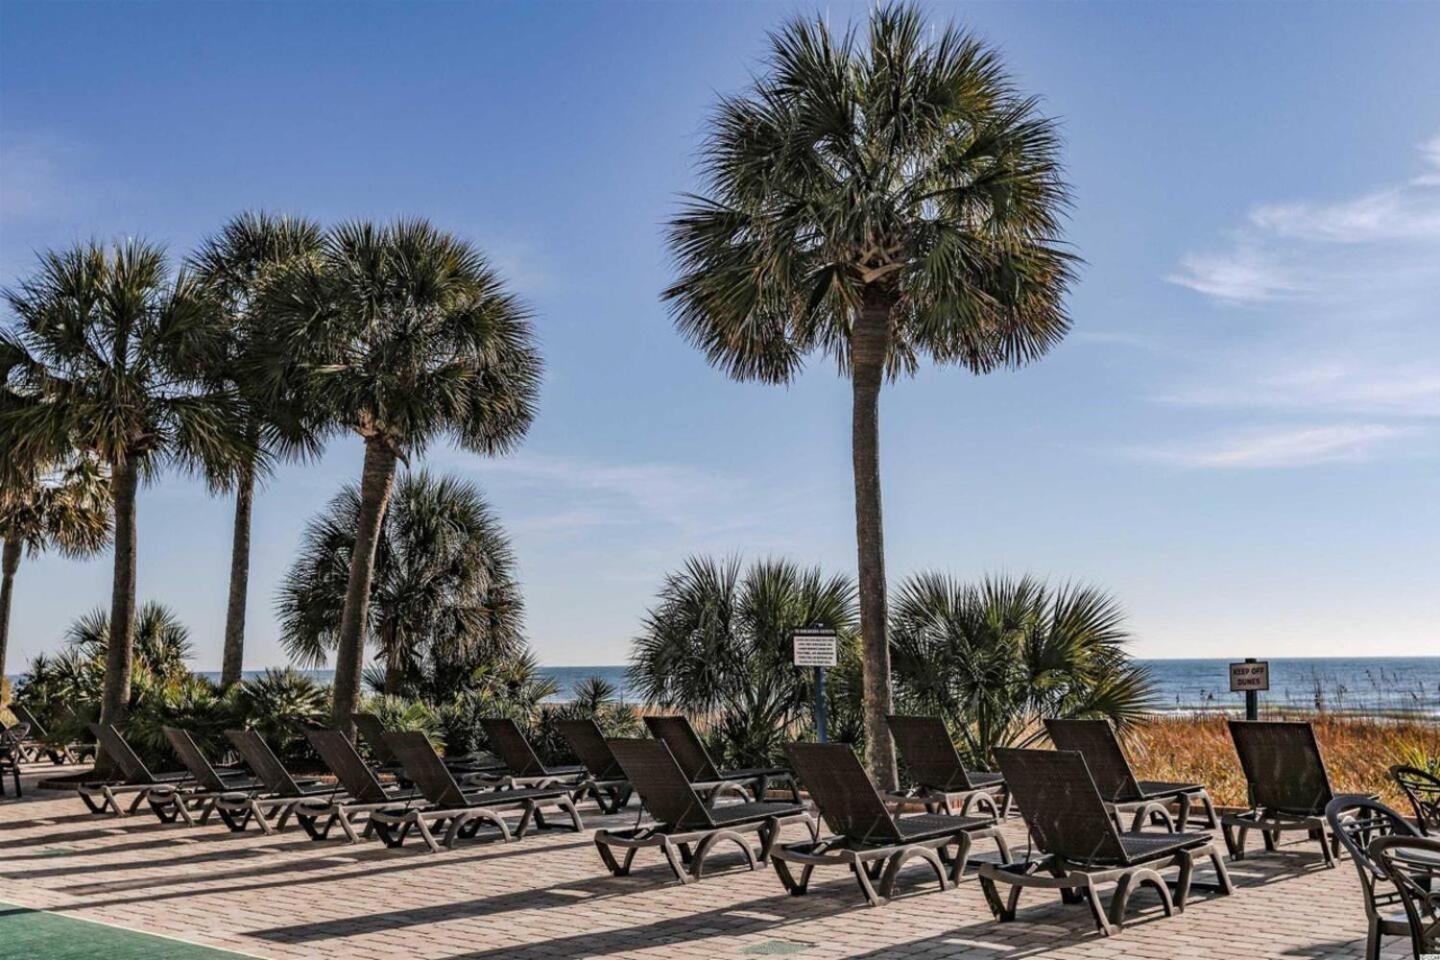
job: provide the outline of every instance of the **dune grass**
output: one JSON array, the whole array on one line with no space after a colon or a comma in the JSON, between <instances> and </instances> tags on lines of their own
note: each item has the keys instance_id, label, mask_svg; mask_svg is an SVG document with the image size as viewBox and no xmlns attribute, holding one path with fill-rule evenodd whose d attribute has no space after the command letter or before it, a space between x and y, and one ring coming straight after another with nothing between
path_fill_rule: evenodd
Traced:
<instances>
[{"instance_id":1,"label":"dune grass","mask_svg":"<svg viewBox=\"0 0 1440 960\"><path fill-rule=\"evenodd\" d=\"M1440 762L1440 723L1415 720L1376 720L1320 715L1310 716L1335 790L1380 794L1385 803L1409 810L1388 774L1389 766L1400 763L1423 767ZM1136 729L1130 747L1137 775L1147 779L1204 783L1218 805L1241 806L1246 803L1245 784L1224 716L1158 717Z\"/></svg>"}]
</instances>

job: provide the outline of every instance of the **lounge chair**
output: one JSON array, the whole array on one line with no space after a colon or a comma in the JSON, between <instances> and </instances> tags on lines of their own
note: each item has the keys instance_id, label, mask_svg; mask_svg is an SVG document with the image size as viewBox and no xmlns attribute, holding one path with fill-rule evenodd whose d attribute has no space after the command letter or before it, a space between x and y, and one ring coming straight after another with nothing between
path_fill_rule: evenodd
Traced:
<instances>
[{"instance_id":1,"label":"lounge chair","mask_svg":"<svg viewBox=\"0 0 1440 960\"><path fill-rule=\"evenodd\" d=\"M403 766L385 741L386 729L379 717L368 713L355 713L353 718L359 737L369 748L374 766L378 771L403 778ZM454 758L444 758L445 765L455 773L462 776L479 775L494 773L498 776L504 768L504 764L493 758L467 756Z\"/></svg>"},{"instance_id":2,"label":"lounge chair","mask_svg":"<svg viewBox=\"0 0 1440 960\"><path fill-rule=\"evenodd\" d=\"M574 789L585 774L585 768L581 765L547 766L542 762L517 724L509 718L493 717L481 719L480 723L492 750L504 763L506 768L502 778L502 785L524 787L549 787L561 785Z\"/></svg>"},{"instance_id":3,"label":"lounge chair","mask_svg":"<svg viewBox=\"0 0 1440 960\"><path fill-rule=\"evenodd\" d=\"M162 822L173 822L178 815L176 797L183 788L194 786L194 780L187 771L152 773L113 725L96 723L89 726L95 736L98 748L122 775L119 779L90 781L77 784L77 793L84 804L94 814L110 813L116 816L124 816L135 813L142 803L148 804ZM126 794L135 794L128 807L121 808L119 798Z\"/></svg>"},{"instance_id":4,"label":"lounge chair","mask_svg":"<svg viewBox=\"0 0 1440 960\"><path fill-rule=\"evenodd\" d=\"M348 737L340 730L308 729L307 738L331 773L336 776L341 791L328 798L312 796L303 799L295 805L293 816L312 840L325 840L338 824L349 843L359 843L362 833L357 833L358 817L384 809L394 818L402 817L411 808L426 805L424 795L416 788L382 784L372 767L361 757ZM375 832L368 820L362 829L364 836L369 837Z\"/></svg>"},{"instance_id":5,"label":"lounge chair","mask_svg":"<svg viewBox=\"0 0 1440 960\"><path fill-rule=\"evenodd\" d=\"M472 838L484 823L495 826L503 840L525 836L532 821L539 828L547 827L540 804L550 804L569 816L574 830L578 833L585 828L567 787L513 789L465 790L457 782L423 734L418 732L390 732L385 735L386 744L402 764L406 778L413 782L427 800L427 807L413 807L399 812L383 809L372 811L369 822L387 846L399 847L412 829L419 833L429 849L437 852L443 847L451 847L456 840ZM519 808L523 813L514 833L498 811ZM431 827L444 829L443 837L437 840Z\"/></svg>"},{"instance_id":6,"label":"lounge chair","mask_svg":"<svg viewBox=\"0 0 1440 960\"><path fill-rule=\"evenodd\" d=\"M594 797L603 814L618 812L628 804L633 788L610 749L598 724L592 719L557 720L558 728L584 766L586 775L580 784L580 794L587 793Z\"/></svg>"},{"instance_id":7,"label":"lounge chair","mask_svg":"<svg viewBox=\"0 0 1440 960\"><path fill-rule=\"evenodd\" d=\"M639 848L660 847L676 879L685 884L702 879L706 859L718 842L729 841L739 845L751 870L756 869L757 859L746 834L756 833L760 842L759 863L767 862L782 827L791 823L802 823L816 837L817 824L803 805L796 803L754 801L716 806L702 799L665 742L646 739L610 739L607 744L655 823L628 829L598 829L593 838L603 862L614 877L628 875ZM625 849L623 861L617 861L612 848Z\"/></svg>"},{"instance_id":8,"label":"lounge chair","mask_svg":"<svg viewBox=\"0 0 1440 960\"><path fill-rule=\"evenodd\" d=\"M1226 845L1232 860L1243 860L1249 831L1260 830L1266 851L1276 851L1279 837L1283 832L1302 831L1320 844L1325 867L1333 867L1341 843L1327 830L1326 807L1335 797L1312 726L1308 722L1231 721L1229 727L1248 787L1250 809L1220 817Z\"/></svg>"},{"instance_id":9,"label":"lounge chair","mask_svg":"<svg viewBox=\"0 0 1440 960\"><path fill-rule=\"evenodd\" d=\"M875 907L889 901L902 866L918 857L932 866L942 891L961 881L974 839L993 839L1005 864L1011 859L1008 848L994 816L976 817L931 813L894 817L849 744L791 743L786 753L833 836L778 848L772 852L773 865L782 883L793 896L805 893L816 866L844 865L851 870L868 904ZM793 863L803 867L798 881L789 868Z\"/></svg>"},{"instance_id":10,"label":"lounge chair","mask_svg":"<svg viewBox=\"0 0 1440 960\"><path fill-rule=\"evenodd\" d=\"M193 785L181 790L175 797L176 813L188 824L195 824L194 814L199 812L201 824L207 823L211 814L216 814L229 829L235 832L242 832L250 816L249 800L267 795L264 783L244 771L232 769L222 772L211 764L188 731L164 725L161 730L193 780Z\"/></svg>"},{"instance_id":11,"label":"lounge chair","mask_svg":"<svg viewBox=\"0 0 1440 960\"><path fill-rule=\"evenodd\" d=\"M1440 952L1440 839L1425 837L1382 836L1369 841L1370 857L1379 864L1397 890L1408 921L1413 956L1418 960L1424 960Z\"/></svg>"},{"instance_id":12,"label":"lounge chair","mask_svg":"<svg viewBox=\"0 0 1440 960\"><path fill-rule=\"evenodd\" d=\"M28 734L24 743L30 762L36 762L43 757L47 758L56 766L75 762L75 758L68 744L57 744L53 741L49 732L38 716L23 703L11 703L10 709L20 723L28 727Z\"/></svg>"},{"instance_id":13,"label":"lounge chair","mask_svg":"<svg viewBox=\"0 0 1440 960\"><path fill-rule=\"evenodd\" d=\"M1390 768L1390 775L1400 787L1413 808L1418 826L1423 835L1440 837L1440 777L1412 766L1397 765Z\"/></svg>"},{"instance_id":14,"label":"lounge chair","mask_svg":"<svg viewBox=\"0 0 1440 960\"><path fill-rule=\"evenodd\" d=\"M955 814L955 805L959 803L959 816L968 815L972 804L997 819L1004 819L1009 815L1010 797L1002 776L998 773L966 770L941 717L887 715L887 722L912 784L911 790L893 796L897 799L922 801L929 813Z\"/></svg>"},{"instance_id":15,"label":"lounge chair","mask_svg":"<svg viewBox=\"0 0 1440 960\"><path fill-rule=\"evenodd\" d=\"M1193 804L1198 801L1205 813L1205 825L1212 830L1219 825L1214 806L1206 788L1201 784L1137 780L1110 722L1104 719L1045 719L1045 727L1056 749L1081 752L1100 793L1117 817L1133 812L1131 831L1139 831L1149 816L1161 820L1170 832L1185 832ZM1178 805L1178 817L1172 819L1168 809L1172 802Z\"/></svg>"},{"instance_id":16,"label":"lounge chair","mask_svg":"<svg viewBox=\"0 0 1440 960\"><path fill-rule=\"evenodd\" d=\"M23 743L29 731L23 723L19 723L0 731L0 796L4 796L4 777L7 772L12 776L15 796L19 799L22 795L20 776L20 767L23 755Z\"/></svg>"},{"instance_id":17,"label":"lounge chair","mask_svg":"<svg viewBox=\"0 0 1440 960\"><path fill-rule=\"evenodd\" d=\"M1325 816L1333 834L1350 855L1359 875L1368 925L1365 960L1379 960L1383 936L1409 936L1410 928L1403 910L1397 913L1392 908L1400 907L1400 893L1391 882L1385 869L1370 855L1369 843L1372 838L1380 836L1419 837L1419 832L1397 812L1378 801L1353 797L1338 797L1326 806Z\"/></svg>"},{"instance_id":18,"label":"lounge chair","mask_svg":"<svg viewBox=\"0 0 1440 960\"><path fill-rule=\"evenodd\" d=\"M242 830L253 820L261 832L268 835L285 826L302 800L315 799L328 804L343 790L338 784L324 784L312 778L295 779L258 733L252 730L228 730L225 736L254 776L263 784L264 792L223 794L215 799L216 813L231 815L225 822L234 830Z\"/></svg>"},{"instance_id":19,"label":"lounge chair","mask_svg":"<svg viewBox=\"0 0 1440 960\"><path fill-rule=\"evenodd\" d=\"M982 887L993 913L1003 922L1014 920L1021 891L1028 887L1060 890L1063 902L1086 901L1100 934L1108 936L1121 930L1129 898L1136 887L1151 886L1158 894L1167 917L1183 910L1192 888L1195 861L1208 856L1218 880L1207 887L1227 896L1234 890L1224 863L1210 834L1120 832L1079 751L997 749L996 758L1042 858L1008 865L981 864L979 871ZM1108 911L1102 904L1099 886L1113 882L1115 886ZM1179 868L1173 891L1160 872L1170 867ZM1008 897L1002 901L997 884L1009 885Z\"/></svg>"},{"instance_id":20,"label":"lounge chair","mask_svg":"<svg viewBox=\"0 0 1440 960\"><path fill-rule=\"evenodd\" d=\"M744 768L721 771L713 761L687 716L646 716L644 721L654 737L665 742L690 783L701 786L708 800L713 802L728 788L748 786L755 801L764 801L771 783L788 783L793 803L800 803L799 791L793 772L780 768Z\"/></svg>"}]
</instances>

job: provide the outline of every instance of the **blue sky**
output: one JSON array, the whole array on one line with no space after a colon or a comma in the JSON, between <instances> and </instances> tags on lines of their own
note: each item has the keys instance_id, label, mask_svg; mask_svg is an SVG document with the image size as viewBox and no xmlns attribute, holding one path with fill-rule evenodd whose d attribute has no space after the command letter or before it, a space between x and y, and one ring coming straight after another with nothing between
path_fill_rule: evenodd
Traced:
<instances>
[{"instance_id":1,"label":"blue sky","mask_svg":"<svg viewBox=\"0 0 1440 960\"><path fill-rule=\"evenodd\" d=\"M1075 331L1051 356L1023 371L980 377L938 368L887 389L881 404L888 571L1023 572L1100 584L1123 600L1142 656L1435 654L1440 582L1440 317L1440 5L1030 3L929 5L936 20L958 19L1001 47L1020 84L1063 121L1075 207L1067 235L1088 262L1071 300ZM844 23L865 5L673 4L9 3L0 6L0 284L25 275L37 250L91 237L148 236L181 256L232 213L251 207L304 213L323 220L417 214L475 240L534 308L548 369L539 419L520 453L499 462L436 447L427 462L478 481L509 526L521 561L533 646L547 663L618 663L662 575L692 552L775 554L850 572L854 565L847 384L820 360L790 389L728 382L677 336L657 295L670 275L661 226L693 179L695 151L716 95L741 89L765 51L765 32L796 11ZM193 628L200 668L219 667L231 507L180 476L167 476L140 499L140 595L170 603ZM271 603L305 521L359 471L359 440L335 440L320 463L281 469L257 501L247 668L282 662ZM109 562L45 558L21 567L9 666L58 645L66 622L108 598Z\"/></svg>"}]
</instances>

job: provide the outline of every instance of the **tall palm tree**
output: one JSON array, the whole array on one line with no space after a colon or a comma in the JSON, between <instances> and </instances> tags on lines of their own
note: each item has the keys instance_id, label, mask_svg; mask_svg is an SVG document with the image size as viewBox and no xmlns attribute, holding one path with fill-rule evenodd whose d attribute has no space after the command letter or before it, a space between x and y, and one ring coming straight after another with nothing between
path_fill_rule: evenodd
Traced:
<instances>
[{"instance_id":1,"label":"tall palm tree","mask_svg":"<svg viewBox=\"0 0 1440 960\"><path fill-rule=\"evenodd\" d=\"M366 629L385 666L385 694L430 693L442 674L469 673L464 667L511 657L523 650L523 609L510 541L476 487L459 479L420 472L405 474L398 482L378 535ZM339 639L361 508L361 492L353 485L342 490L325 511L305 527L299 556L281 587L278 602L284 644L291 657L308 666L322 666Z\"/></svg>"},{"instance_id":2,"label":"tall palm tree","mask_svg":"<svg viewBox=\"0 0 1440 960\"><path fill-rule=\"evenodd\" d=\"M101 720L112 724L123 718L131 687L135 610L136 552L136 494L140 480L154 477L168 462L218 463L255 455L244 434L242 409L232 390L205 381L203 372L216 356L224 330L214 301L192 275L182 272L172 279L162 248L131 239L110 249L94 243L42 254L35 274L4 294L19 323L0 334L0 448L8 449L17 464L59 463L76 453L95 457L108 468L114 499L114 571Z\"/></svg>"},{"instance_id":3,"label":"tall palm tree","mask_svg":"<svg viewBox=\"0 0 1440 960\"><path fill-rule=\"evenodd\" d=\"M85 556L103 549L110 540L111 500L108 479L94 457L81 457L60 468L31 476L26 483L7 484L5 497L0 498L0 540L4 541L0 555L0 677L4 676L14 582L23 554L37 555L49 549L56 549L65 555L75 557Z\"/></svg>"},{"instance_id":4,"label":"tall palm tree","mask_svg":"<svg viewBox=\"0 0 1440 960\"><path fill-rule=\"evenodd\" d=\"M293 391L264 390L265 379L256 375L256 366L266 364L279 354L271 341L273 331L259 305L259 287L282 265L294 259L313 256L320 251L323 232L318 223L302 218L247 211L233 218L217 234L207 239L189 261L196 274L221 300L230 324L223 359L213 373L234 388L245 407L245 429L249 444L272 457L289 458L314 452L318 445ZM234 490L235 499L230 574L221 677L222 689L241 679L250 557L251 518L256 481L263 477L264 458L251 458L234 467L227 464L214 465L206 472L213 487Z\"/></svg>"},{"instance_id":5,"label":"tall palm tree","mask_svg":"<svg viewBox=\"0 0 1440 960\"><path fill-rule=\"evenodd\" d=\"M906 709L945 717L963 750L974 764L989 764L996 746L1028 745L1043 736L1043 717L1107 717L1123 728L1146 715L1155 705L1150 676L1128 656L1123 611L1114 599L1094 587L1066 586L1054 589L1032 578L989 577L972 586L940 573L926 572L905 579L898 591L890 626L897 689Z\"/></svg>"},{"instance_id":6,"label":"tall palm tree","mask_svg":"<svg viewBox=\"0 0 1440 960\"><path fill-rule=\"evenodd\" d=\"M914 373L922 356L982 373L1033 361L1061 339L1069 325L1062 303L1074 261L1058 242L1065 199L1055 125L1038 114L1035 100L1018 95L994 50L951 25L931 35L915 9L897 4L874 11L865 44L854 30L835 37L825 25L794 21L772 36L768 69L746 94L721 100L703 151L704 196L692 196L669 230L681 276L665 293L680 331L732 378L784 384L798 375L807 354L820 350L852 383L852 440L867 741L872 772L884 786L895 781L894 752L884 721L890 702L877 407L883 381Z\"/></svg>"},{"instance_id":7,"label":"tall palm tree","mask_svg":"<svg viewBox=\"0 0 1440 960\"><path fill-rule=\"evenodd\" d=\"M533 342L531 318L473 246L420 220L401 220L392 224L352 223L333 229L319 258L288 264L262 294L265 308L281 334L285 351L308 371L305 402L323 414L331 430L353 431L365 441L358 521L337 645L334 707L336 723L353 734L352 716L360 690L369 601L381 524L392 493L397 463L423 451L430 441L447 435L464 448L483 454L504 453L519 444L534 417L542 364Z\"/></svg>"}]
</instances>

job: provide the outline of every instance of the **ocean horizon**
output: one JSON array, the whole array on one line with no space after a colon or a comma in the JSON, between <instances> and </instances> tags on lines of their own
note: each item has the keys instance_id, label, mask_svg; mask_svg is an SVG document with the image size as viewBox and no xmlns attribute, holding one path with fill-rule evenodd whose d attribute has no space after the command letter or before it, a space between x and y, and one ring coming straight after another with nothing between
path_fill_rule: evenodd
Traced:
<instances>
[{"instance_id":1,"label":"ocean horizon","mask_svg":"<svg viewBox=\"0 0 1440 960\"><path fill-rule=\"evenodd\" d=\"M1434 657L1345 657L1277 658L1270 660L1270 690L1261 694L1263 707L1348 712L1412 713L1440 717L1440 656ZM1135 661L1150 672L1155 687L1157 706L1163 710L1180 711L1236 709L1243 706L1243 695L1228 690L1228 665L1234 660L1219 658L1154 658ZM633 702L624 664L540 666L540 673L555 682L556 692L546 701L563 702L573 698L575 689L588 678L599 677L612 685L621 699ZM333 677L333 670L302 671L327 684ZM195 671L200 675L219 680L219 671ZM246 670L244 677L260 675L264 670ZM13 685L20 675L8 676Z\"/></svg>"}]
</instances>

